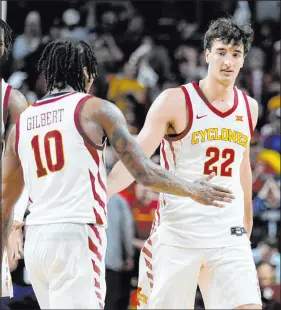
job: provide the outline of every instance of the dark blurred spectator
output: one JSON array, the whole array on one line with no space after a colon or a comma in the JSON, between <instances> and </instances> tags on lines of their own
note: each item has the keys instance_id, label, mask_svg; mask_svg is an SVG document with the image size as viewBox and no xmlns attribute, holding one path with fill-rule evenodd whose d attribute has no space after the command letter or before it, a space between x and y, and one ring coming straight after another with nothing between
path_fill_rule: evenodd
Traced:
<instances>
[{"instance_id":1,"label":"dark blurred spectator","mask_svg":"<svg viewBox=\"0 0 281 310\"><path fill-rule=\"evenodd\" d=\"M235 11L233 15L234 18L237 23L241 25L242 24L246 23L247 21L251 19L251 12L248 1L237 1L237 3Z\"/></svg>"},{"instance_id":2,"label":"dark blurred spectator","mask_svg":"<svg viewBox=\"0 0 281 310\"><path fill-rule=\"evenodd\" d=\"M269 19L270 19L281 22L280 21L280 1L274 0L270 0L272 1L257 1L255 2L256 8L256 17L257 21L262 22L263 22Z\"/></svg>"},{"instance_id":3,"label":"dark blurred spectator","mask_svg":"<svg viewBox=\"0 0 281 310\"><path fill-rule=\"evenodd\" d=\"M41 26L41 18L39 13L35 11L31 11L27 16L25 20L24 30L23 34L19 35L15 40L12 52L13 56L15 60L15 68L21 68L23 65L24 58L31 53L37 50L40 44L42 39Z\"/></svg>"},{"instance_id":4,"label":"dark blurred spectator","mask_svg":"<svg viewBox=\"0 0 281 310\"><path fill-rule=\"evenodd\" d=\"M267 108L266 119L267 121L265 125L263 125L260 131L261 137L264 140L267 136L276 134L280 136L280 115L281 111L280 100L280 95L271 98L268 103ZM280 152L280 148L276 150L274 147L275 150ZM269 148L271 147L266 147Z\"/></svg>"},{"instance_id":5,"label":"dark blurred spectator","mask_svg":"<svg viewBox=\"0 0 281 310\"><path fill-rule=\"evenodd\" d=\"M125 59L128 59L135 50L140 46L143 39L143 37L145 33L145 21L143 17L139 14L134 14L128 22L125 30L119 38L118 42L125 56Z\"/></svg>"},{"instance_id":6,"label":"dark blurred spectator","mask_svg":"<svg viewBox=\"0 0 281 310\"><path fill-rule=\"evenodd\" d=\"M131 63L127 62L123 66L121 72L118 74L112 74L108 75L109 87L107 98L115 103L117 106L123 113L128 123L130 130L131 134L137 134L139 129L138 123L136 119L136 115L135 110L144 102L146 95L146 88L140 84L136 78L137 70L137 66Z\"/></svg>"},{"instance_id":7,"label":"dark blurred spectator","mask_svg":"<svg viewBox=\"0 0 281 310\"><path fill-rule=\"evenodd\" d=\"M124 55L122 51L116 43L115 39L110 33L103 30L97 30L90 35L90 43L95 51L98 62L102 64L108 73L116 72L116 69L123 59Z\"/></svg>"},{"instance_id":8,"label":"dark blurred spectator","mask_svg":"<svg viewBox=\"0 0 281 310\"><path fill-rule=\"evenodd\" d=\"M74 9L68 9L63 13L62 18L62 20L65 26L62 30L61 33L61 37L64 38L70 38L84 40L88 40L89 38L89 34L87 29L82 27L79 25L80 21L80 12Z\"/></svg>"},{"instance_id":9,"label":"dark blurred spectator","mask_svg":"<svg viewBox=\"0 0 281 310\"><path fill-rule=\"evenodd\" d=\"M280 284L278 287L275 283L275 266L267 262L261 262L257 267L258 279L261 291L263 307L264 310L275 310L280 309L281 306L280 301Z\"/></svg>"},{"instance_id":10,"label":"dark blurred spectator","mask_svg":"<svg viewBox=\"0 0 281 310\"><path fill-rule=\"evenodd\" d=\"M106 278L107 290L105 304L105 310L125 310L129 302L130 278L127 272L131 271L134 265L133 258L134 253L133 244L134 228L133 219L127 202L119 195L112 196L107 205L108 223L108 227L106 231L107 237L107 246L105 262L106 268Z\"/></svg>"},{"instance_id":11,"label":"dark blurred spectator","mask_svg":"<svg viewBox=\"0 0 281 310\"><path fill-rule=\"evenodd\" d=\"M274 273L274 278L276 283L280 284L280 254L278 251L277 239L273 237L269 237L262 241L258 244L257 248L253 249L252 251L255 263L258 264L262 262L267 262L275 266Z\"/></svg>"},{"instance_id":12,"label":"dark blurred spectator","mask_svg":"<svg viewBox=\"0 0 281 310\"><path fill-rule=\"evenodd\" d=\"M180 82L180 84L186 84L199 79L200 78L199 74L198 65L198 54L196 48L186 45L180 45L175 52L174 56L177 64L177 70L179 75L178 78Z\"/></svg>"},{"instance_id":13,"label":"dark blurred spectator","mask_svg":"<svg viewBox=\"0 0 281 310\"><path fill-rule=\"evenodd\" d=\"M130 201L130 205L135 223L137 231L136 236L140 239L145 240L149 237L153 220L154 220L154 214L158 204L158 193L153 192L151 189L144 187L141 183L136 183L135 188L135 197Z\"/></svg>"},{"instance_id":14,"label":"dark blurred spectator","mask_svg":"<svg viewBox=\"0 0 281 310\"><path fill-rule=\"evenodd\" d=\"M256 99L259 104L259 111L260 115L264 114L266 110L265 93L267 90L265 87L265 73L264 68L265 64L265 60L266 54L258 47L253 46L249 52L245 60L245 70L243 70L245 85L249 95Z\"/></svg>"}]
</instances>

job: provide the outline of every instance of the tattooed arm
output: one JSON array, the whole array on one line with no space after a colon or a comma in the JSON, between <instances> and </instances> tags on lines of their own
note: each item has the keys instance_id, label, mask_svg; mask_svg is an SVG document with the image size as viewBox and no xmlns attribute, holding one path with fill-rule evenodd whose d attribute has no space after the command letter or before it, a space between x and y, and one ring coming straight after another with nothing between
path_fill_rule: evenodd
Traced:
<instances>
[{"instance_id":1,"label":"tattooed arm","mask_svg":"<svg viewBox=\"0 0 281 310\"><path fill-rule=\"evenodd\" d=\"M104 129L109 139L119 158L135 179L145 186L149 187L158 192L164 192L175 195L190 197L202 204L220 207L222 206L218 201L230 202L232 197L229 190L224 189L206 182L203 178L198 183L189 182L176 176L153 163L144 153L136 141L131 135L128 130L126 122L123 115L120 110L111 103L97 98L94 98L87 101L83 110L87 115ZM206 178L208 181L212 176Z\"/></svg>"},{"instance_id":2,"label":"tattooed arm","mask_svg":"<svg viewBox=\"0 0 281 310\"><path fill-rule=\"evenodd\" d=\"M1 232L2 238L1 261L2 261L3 250L7 243L11 228L13 217L13 209L15 204L20 196L24 186L24 182L22 170L21 165L15 151L15 140L16 131L14 126L11 131L9 135L8 141L2 164L2 201L1 205L2 221Z\"/></svg>"}]
</instances>

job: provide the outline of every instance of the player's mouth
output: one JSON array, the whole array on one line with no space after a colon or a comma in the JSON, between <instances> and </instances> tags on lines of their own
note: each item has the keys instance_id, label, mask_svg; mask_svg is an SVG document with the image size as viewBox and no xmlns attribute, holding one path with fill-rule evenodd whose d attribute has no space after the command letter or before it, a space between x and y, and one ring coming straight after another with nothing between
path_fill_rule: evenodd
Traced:
<instances>
[{"instance_id":1,"label":"player's mouth","mask_svg":"<svg viewBox=\"0 0 281 310\"><path fill-rule=\"evenodd\" d=\"M226 70L221 70L222 73L227 76L231 75L233 72L234 71Z\"/></svg>"}]
</instances>

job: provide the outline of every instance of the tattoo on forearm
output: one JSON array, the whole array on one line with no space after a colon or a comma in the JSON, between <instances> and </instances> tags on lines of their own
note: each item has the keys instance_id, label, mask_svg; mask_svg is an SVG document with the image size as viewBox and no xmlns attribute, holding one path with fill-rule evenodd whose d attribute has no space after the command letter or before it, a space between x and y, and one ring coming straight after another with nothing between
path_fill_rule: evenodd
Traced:
<instances>
[{"instance_id":1,"label":"tattoo on forearm","mask_svg":"<svg viewBox=\"0 0 281 310\"><path fill-rule=\"evenodd\" d=\"M110 139L113 147L114 147L118 155L129 171L134 176L136 180L143 182L148 183L150 187L157 191L168 192L177 195L187 196L191 196L193 192L191 188L188 190L187 182L183 181L185 180L180 181L176 176L160 167L149 162L149 160L144 154L141 150L139 146L134 143L130 143L130 138L126 130L120 127L113 132L112 131Z\"/></svg>"},{"instance_id":2,"label":"tattoo on forearm","mask_svg":"<svg viewBox=\"0 0 281 310\"><path fill-rule=\"evenodd\" d=\"M176 195L185 196L192 196L194 193L194 186L189 182L181 179L157 165L153 164L145 155L136 141L132 141L132 138L127 128L124 119L120 118L118 114L113 110L111 105L104 104L101 115L101 123L105 124L104 128L107 128L107 134L112 146L113 146L120 159L136 180L153 189L160 192L164 192ZM114 129L110 128L111 126L115 127Z\"/></svg>"},{"instance_id":3,"label":"tattoo on forearm","mask_svg":"<svg viewBox=\"0 0 281 310\"><path fill-rule=\"evenodd\" d=\"M111 143L120 158L135 178L141 178L145 176L145 172L142 165L140 164L145 160L147 160L135 146L128 142L128 135L125 130L121 127L112 133L111 138ZM134 148L133 153L135 154L132 154L132 147Z\"/></svg>"}]
</instances>

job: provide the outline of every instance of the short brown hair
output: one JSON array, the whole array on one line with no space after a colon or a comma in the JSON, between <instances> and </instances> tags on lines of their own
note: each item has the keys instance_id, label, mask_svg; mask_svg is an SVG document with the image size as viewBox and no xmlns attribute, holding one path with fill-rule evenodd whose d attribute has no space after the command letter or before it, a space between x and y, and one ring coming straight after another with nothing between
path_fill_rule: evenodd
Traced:
<instances>
[{"instance_id":1,"label":"short brown hair","mask_svg":"<svg viewBox=\"0 0 281 310\"><path fill-rule=\"evenodd\" d=\"M211 22L209 27L204 37L204 50L208 49L210 50L212 46L213 41L217 39L227 44L233 42L234 45L238 45L243 44L244 48L244 54L246 55L249 51L251 47L252 42L254 33L250 23L247 23L242 25L238 25L232 17L225 18L219 18Z\"/></svg>"}]
</instances>

